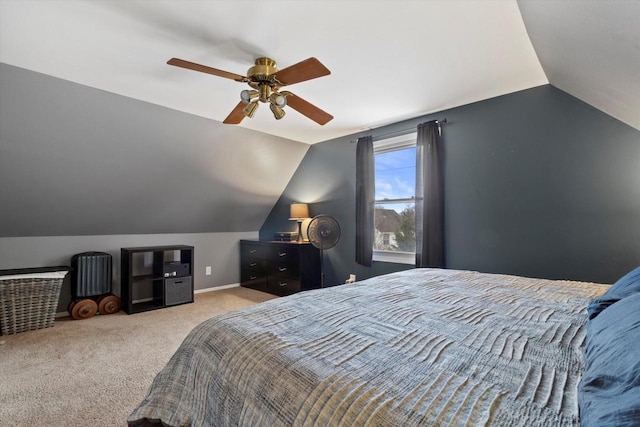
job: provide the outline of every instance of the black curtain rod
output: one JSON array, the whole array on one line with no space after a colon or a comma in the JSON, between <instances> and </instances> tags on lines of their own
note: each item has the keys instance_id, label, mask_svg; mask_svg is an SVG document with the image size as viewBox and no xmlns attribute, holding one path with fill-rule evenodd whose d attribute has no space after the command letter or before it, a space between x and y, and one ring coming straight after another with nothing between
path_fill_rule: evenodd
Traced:
<instances>
[{"instance_id":1,"label":"black curtain rod","mask_svg":"<svg viewBox=\"0 0 640 427\"><path fill-rule=\"evenodd\" d=\"M389 133L376 136L372 138L373 141L377 141L390 138L404 135L412 133L417 132L417 125L416 127L404 129ZM440 124L447 123L447 119L445 118L441 120L436 119L428 121L423 123L434 122ZM349 141L352 143L356 143L358 139Z\"/></svg>"}]
</instances>

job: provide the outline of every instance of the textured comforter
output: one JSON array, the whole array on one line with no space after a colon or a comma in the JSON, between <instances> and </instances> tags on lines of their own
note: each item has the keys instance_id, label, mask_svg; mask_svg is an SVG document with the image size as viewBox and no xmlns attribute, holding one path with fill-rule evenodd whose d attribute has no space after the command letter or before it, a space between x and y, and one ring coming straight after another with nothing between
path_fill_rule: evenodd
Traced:
<instances>
[{"instance_id":1,"label":"textured comforter","mask_svg":"<svg viewBox=\"0 0 640 427\"><path fill-rule=\"evenodd\" d=\"M337 287L301 293L212 318L194 329L155 379L144 401L130 414L129 424L135 426L158 421L170 426L438 426L442 425L543 426L578 426L577 387L583 366L582 347L585 339L586 305L609 286L577 282L544 280L452 270L414 269Z\"/></svg>"}]
</instances>

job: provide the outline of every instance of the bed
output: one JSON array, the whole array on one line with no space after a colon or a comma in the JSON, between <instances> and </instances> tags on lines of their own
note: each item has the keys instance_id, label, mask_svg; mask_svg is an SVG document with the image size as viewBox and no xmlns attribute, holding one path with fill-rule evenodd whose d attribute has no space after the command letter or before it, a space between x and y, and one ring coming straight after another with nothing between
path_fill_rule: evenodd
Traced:
<instances>
[{"instance_id":1,"label":"bed","mask_svg":"<svg viewBox=\"0 0 640 427\"><path fill-rule=\"evenodd\" d=\"M539 426L580 426L578 390L584 367L587 314L586 308L599 299L613 307L603 296L610 286L583 282L545 280L466 271L438 269L412 269L345 285L300 293L214 317L195 327L153 382L145 398L128 417L129 426L163 425L168 426L434 426L446 425ZM634 407L627 415L634 422Z\"/></svg>"}]
</instances>

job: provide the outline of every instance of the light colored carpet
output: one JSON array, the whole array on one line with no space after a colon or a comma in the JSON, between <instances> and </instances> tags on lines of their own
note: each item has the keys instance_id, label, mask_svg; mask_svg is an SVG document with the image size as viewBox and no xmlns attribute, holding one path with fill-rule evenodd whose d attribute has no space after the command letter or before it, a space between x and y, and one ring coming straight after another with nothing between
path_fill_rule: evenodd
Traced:
<instances>
[{"instance_id":1,"label":"light colored carpet","mask_svg":"<svg viewBox=\"0 0 640 427\"><path fill-rule=\"evenodd\" d=\"M276 297L265 293L244 288L233 288L195 295L195 303L130 315L123 312L78 321L67 318L56 319L54 327L45 329L0 337L0 390L0 426L125 426L128 415L143 398L154 377L166 363L190 330L198 324L214 315L253 305Z\"/></svg>"}]
</instances>

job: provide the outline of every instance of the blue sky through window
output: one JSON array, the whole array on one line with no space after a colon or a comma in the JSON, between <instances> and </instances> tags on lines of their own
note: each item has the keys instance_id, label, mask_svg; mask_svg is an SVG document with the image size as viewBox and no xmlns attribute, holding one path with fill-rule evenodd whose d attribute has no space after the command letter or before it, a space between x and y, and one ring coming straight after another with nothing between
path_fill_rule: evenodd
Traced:
<instances>
[{"instance_id":1,"label":"blue sky through window","mask_svg":"<svg viewBox=\"0 0 640 427\"><path fill-rule=\"evenodd\" d=\"M375 200L391 199L410 198L415 196L415 176L416 172L415 161L415 147L412 147L403 149L385 152L376 154L374 159L375 175Z\"/></svg>"}]
</instances>

